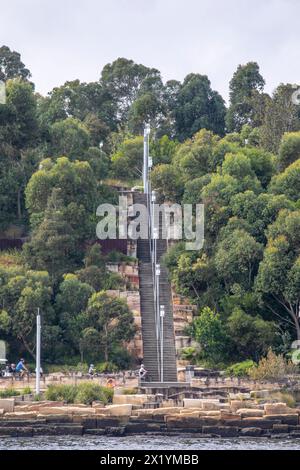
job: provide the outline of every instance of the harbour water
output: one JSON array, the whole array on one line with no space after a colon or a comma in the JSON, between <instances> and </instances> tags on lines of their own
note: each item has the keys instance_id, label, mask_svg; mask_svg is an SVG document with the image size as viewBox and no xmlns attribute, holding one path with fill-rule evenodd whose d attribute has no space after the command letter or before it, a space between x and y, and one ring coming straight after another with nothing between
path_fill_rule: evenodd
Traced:
<instances>
[{"instance_id":1,"label":"harbour water","mask_svg":"<svg viewBox=\"0 0 300 470\"><path fill-rule=\"evenodd\" d=\"M113 437L101 436L92 436L74 437L68 436L54 437L18 438L0 438L0 450L107 450L195 450L300 450L300 439L276 438L233 438L229 439L211 438L205 438L174 436L170 437L166 436L150 436Z\"/></svg>"}]
</instances>

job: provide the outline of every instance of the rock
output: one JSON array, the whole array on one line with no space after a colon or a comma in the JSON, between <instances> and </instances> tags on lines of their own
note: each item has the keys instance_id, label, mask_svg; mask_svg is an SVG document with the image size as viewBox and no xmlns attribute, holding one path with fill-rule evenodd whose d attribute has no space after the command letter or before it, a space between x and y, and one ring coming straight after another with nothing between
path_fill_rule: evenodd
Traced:
<instances>
[{"instance_id":1,"label":"rock","mask_svg":"<svg viewBox=\"0 0 300 470\"><path fill-rule=\"evenodd\" d=\"M8 419L19 419L17 418L26 419L32 419L37 417L37 412L14 412L10 413L5 413L5 418Z\"/></svg>"},{"instance_id":2,"label":"rock","mask_svg":"<svg viewBox=\"0 0 300 470\"><path fill-rule=\"evenodd\" d=\"M242 428L249 427L258 427L262 429L271 429L273 428L274 420L269 419L265 419L265 417L260 418L254 417L250 418L245 418L241 420L240 428L241 426ZM280 420L276 420L276 424L280 424Z\"/></svg>"},{"instance_id":3,"label":"rock","mask_svg":"<svg viewBox=\"0 0 300 470\"><path fill-rule=\"evenodd\" d=\"M274 424L273 426L272 433L277 434L284 433L288 433L289 431L289 425L285 424Z\"/></svg>"},{"instance_id":4,"label":"rock","mask_svg":"<svg viewBox=\"0 0 300 470\"><path fill-rule=\"evenodd\" d=\"M292 414L290 413L295 411L287 406L286 403L269 403L264 405L265 414L267 415L288 414Z\"/></svg>"},{"instance_id":5,"label":"rock","mask_svg":"<svg viewBox=\"0 0 300 470\"><path fill-rule=\"evenodd\" d=\"M247 427L249 428L245 428L241 429L240 433L242 436L257 437L262 435L263 431L261 428L256 427Z\"/></svg>"},{"instance_id":6,"label":"rock","mask_svg":"<svg viewBox=\"0 0 300 470\"><path fill-rule=\"evenodd\" d=\"M220 418L222 421L227 420L233 420L235 419L240 420L241 418L241 416L239 414L231 412L221 410L220 413Z\"/></svg>"},{"instance_id":7,"label":"rock","mask_svg":"<svg viewBox=\"0 0 300 470\"><path fill-rule=\"evenodd\" d=\"M55 426L56 434L59 435L82 435L83 433L83 426L79 425L72 425L68 426L62 425L57 425Z\"/></svg>"},{"instance_id":8,"label":"rock","mask_svg":"<svg viewBox=\"0 0 300 470\"><path fill-rule=\"evenodd\" d=\"M0 437L4 436L5 437L17 437L18 433L18 428L16 427L1 427L0 430Z\"/></svg>"},{"instance_id":9,"label":"rock","mask_svg":"<svg viewBox=\"0 0 300 470\"><path fill-rule=\"evenodd\" d=\"M154 402L155 400L155 395L138 394L132 395L121 395L115 394L113 398L113 404L119 405L122 404L141 405L143 408L143 404L149 402L149 401Z\"/></svg>"},{"instance_id":10,"label":"rock","mask_svg":"<svg viewBox=\"0 0 300 470\"><path fill-rule=\"evenodd\" d=\"M300 438L300 431L291 431L290 434L290 436L292 436L296 438Z\"/></svg>"},{"instance_id":11,"label":"rock","mask_svg":"<svg viewBox=\"0 0 300 470\"><path fill-rule=\"evenodd\" d=\"M268 398L270 395L270 391L268 390L253 390L255 391L250 391L250 398L254 399L257 398Z\"/></svg>"},{"instance_id":12,"label":"rock","mask_svg":"<svg viewBox=\"0 0 300 470\"><path fill-rule=\"evenodd\" d=\"M28 427L38 425L46 424L46 420L44 419L24 419L26 420L20 419L7 419L7 421L4 417L4 419L0 420L0 427Z\"/></svg>"},{"instance_id":13,"label":"rock","mask_svg":"<svg viewBox=\"0 0 300 470\"><path fill-rule=\"evenodd\" d=\"M5 413L8 412L10 413L14 411L15 399L13 398L8 398L4 399L0 399L0 409L3 409Z\"/></svg>"},{"instance_id":14,"label":"rock","mask_svg":"<svg viewBox=\"0 0 300 470\"><path fill-rule=\"evenodd\" d=\"M291 425L298 425L299 423L299 418L298 414L281 414L275 415L269 415L264 417L264 419L273 420L278 421L279 423Z\"/></svg>"},{"instance_id":15,"label":"rock","mask_svg":"<svg viewBox=\"0 0 300 470\"><path fill-rule=\"evenodd\" d=\"M172 408L168 407L166 408L160 408L154 409L152 410L152 414L153 416L162 415L166 415L177 414L181 412L182 411L187 411L189 412L191 410L185 410L182 408L178 407L174 407Z\"/></svg>"},{"instance_id":16,"label":"rock","mask_svg":"<svg viewBox=\"0 0 300 470\"><path fill-rule=\"evenodd\" d=\"M85 430L86 429L96 429L97 427L97 422L96 418L84 417L86 418L81 418L81 423ZM73 417L73 423L74 421L75 423L74 418L79 418L77 417Z\"/></svg>"},{"instance_id":17,"label":"rock","mask_svg":"<svg viewBox=\"0 0 300 470\"><path fill-rule=\"evenodd\" d=\"M113 427L117 427L122 424L121 423L120 419L119 419L116 417L104 417L106 416L99 418L97 416L96 420L97 424L97 428L101 429L102 428Z\"/></svg>"},{"instance_id":18,"label":"rock","mask_svg":"<svg viewBox=\"0 0 300 470\"><path fill-rule=\"evenodd\" d=\"M219 400L203 400L202 403L202 409L208 411L220 410L221 407L224 408L224 405L222 404L220 404Z\"/></svg>"},{"instance_id":19,"label":"rock","mask_svg":"<svg viewBox=\"0 0 300 470\"><path fill-rule=\"evenodd\" d=\"M125 432L128 433L143 433L156 432L160 432L162 429L163 424L155 423L146 423L143 422L139 423L128 423L125 428Z\"/></svg>"},{"instance_id":20,"label":"rock","mask_svg":"<svg viewBox=\"0 0 300 470\"><path fill-rule=\"evenodd\" d=\"M247 409L256 407L255 406L255 404L253 401L245 400L246 401L238 400L232 400L230 403L230 408L233 413L234 413L239 409L243 409L247 408Z\"/></svg>"},{"instance_id":21,"label":"rock","mask_svg":"<svg viewBox=\"0 0 300 470\"><path fill-rule=\"evenodd\" d=\"M107 406L108 414L111 416L131 416L132 408L132 404L125 404L121 405L113 405Z\"/></svg>"},{"instance_id":22,"label":"rock","mask_svg":"<svg viewBox=\"0 0 300 470\"><path fill-rule=\"evenodd\" d=\"M184 398L183 400L183 404L184 408L193 408L202 409L202 399L190 399Z\"/></svg>"},{"instance_id":23,"label":"rock","mask_svg":"<svg viewBox=\"0 0 300 470\"><path fill-rule=\"evenodd\" d=\"M122 427L115 427L107 428L106 430L106 434L112 436L121 436L125 434L125 428L124 426Z\"/></svg>"},{"instance_id":24,"label":"rock","mask_svg":"<svg viewBox=\"0 0 300 470\"><path fill-rule=\"evenodd\" d=\"M237 414L238 414L242 417L240 418L255 417L261 417L264 415L264 411L260 409L252 409L242 408L238 410L237 409Z\"/></svg>"},{"instance_id":25,"label":"rock","mask_svg":"<svg viewBox=\"0 0 300 470\"><path fill-rule=\"evenodd\" d=\"M180 415L176 416L166 416L167 429L177 428L175 429L189 429L193 431L200 430L200 428L202 433L202 426L216 425L219 421L218 418L210 417L198 417L200 418L195 417Z\"/></svg>"},{"instance_id":26,"label":"rock","mask_svg":"<svg viewBox=\"0 0 300 470\"><path fill-rule=\"evenodd\" d=\"M203 426L201 431L205 434L213 434L217 435L221 437L234 437L238 436L239 427L227 426Z\"/></svg>"},{"instance_id":27,"label":"rock","mask_svg":"<svg viewBox=\"0 0 300 470\"><path fill-rule=\"evenodd\" d=\"M84 434L93 435L104 435L106 434L106 430L104 429L84 429Z\"/></svg>"},{"instance_id":28,"label":"rock","mask_svg":"<svg viewBox=\"0 0 300 470\"><path fill-rule=\"evenodd\" d=\"M45 415L46 422L49 423L72 423L72 416L70 415L59 415L53 414L55 415Z\"/></svg>"},{"instance_id":29,"label":"rock","mask_svg":"<svg viewBox=\"0 0 300 470\"><path fill-rule=\"evenodd\" d=\"M4 409L0 409L0 416L4 415Z\"/></svg>"},{"instance_id":30,"label":"rock","mask_svg":"<svg viewBox=\"0 0 300 470\"><path fill-rule=\"evenodd\" d=\"M249 400L251 398L250 393L244 393L238 392L240 393L229 393L229 396L230 400Z\"/></svg>"}]
</instances>

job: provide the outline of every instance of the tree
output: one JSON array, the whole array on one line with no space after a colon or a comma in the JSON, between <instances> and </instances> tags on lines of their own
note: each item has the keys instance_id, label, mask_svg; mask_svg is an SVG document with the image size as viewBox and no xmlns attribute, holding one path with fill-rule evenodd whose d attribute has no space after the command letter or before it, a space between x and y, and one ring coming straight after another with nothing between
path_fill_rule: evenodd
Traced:
<instances>
[{"instance_id":1,"label":"tree","mask_svg":"<svg viewBox=\"0 0 300 470\"><path fill-rule=\"evenodd\" d=\"M100 82L106 92L107 91L112 98L115 108L115 113L116 121L122 123L127 119L129 109L138 96L141 89L143 90L143 85L151 80L160 79L160 72L155 69L146 67L143 65L134 63L134 61L123 58L118 58L118 59L104 67L101 74ZM148 89L144 86L144 92Z\"/></svg>"},{"instance_id":2,"label":"tree","mask_svg":"<svg viewBox=\"0 0 300 470\"><path fill-rule=\"evenodd\" d=\"M32 235L31 240L24 245L24 255L28 264L35 269L43 269L49 272L52 281L57 280L64 272L72 270L80 260L80 252L76 245L78 240L70 224L66 221L63 209L62 201L59 196L60 191L54 189L51 196L48 200L48 204L44 216L43 220L39 226L35 229Z\"/></svg>"},{"instance_id":3,"label":"tree","mask_svg":"<svg viewBox=\"0 0 300 470\"><path fill-rule=\"evenodd\" d=\"M113 154L111 158L112 162L112 171L114 176L125 178L140 178L142 173L143 159L143 137L136 137L126 138L119 146L117 151Z\"/></svg>"},{"instance_id":4,"label":"tree","mask_svg":"<svg viewBox=\"0 0 300 470\"><path fill-rule=\"evenodd\" d=\"M283 172L276 175L272 178L270 185L269 190L275 194L283 194L293 201L298 201L300 192L300 158L286 168Z\"/></svg>"},{"instance_id":5,"label":"tree","mask_svg":"<svg viewBox=\"0 0 300 470\"><path fill-rule=\"evenodd\" d=\"M176 170L172 165L166 164L160 164L155 166L151 174L151 178L152 186L154 190L159 192L160 199L178 202L182 194L183 186L180 176Z\"/></svg>"},{"instance_id":6,"label":"tree","mask_svg":"<svg viewBox=\"0 0 300 470\"><path fill-rule=\"evenodd\" d=\"M297 334L297 339L300 339L299 308L300 302L300 292L299 288L300 276L300 272L299 268L300 264L300 210L296 211L282 210L276 220L268 229L268 243L264 251L264 255L259 267L258 274L256 280L256 290L260 298L277 318L286 325L292 324L296 330Z\"/></svg>"},{"instance_id":7,"label":"tree","mask_svg":"<svg viewBox=\"0 0 300 470\"><path fill-rule=\"evenodd\" d=\"M87 339L88 336L91 340L90 347L94 345L98 352L103 351L104 355L105 361L109 361L112 351L115 346L120 346L129 341L133 338L135 331L133 316L127 305L123 300L109 296L103 291L93 294L88 303L88 307L85 314L85 319L86 327L83 331L83 336Z\"/></svg>"},{"instance_id":8,"label":"tree","mask_svg":"<svg viewBox=\"0 0 300 470\"><path fill-rule=\"evenodd\" d=\"M18 77L25 80L31 77L31 73L25 66L21 60L21 56L18 52L9 50L11 49L5 45L0 48L0 80L5 82L10 79L16 78Z\"/></svg>"},{"instance_id":9,"label":"tree","mask_svg":"<svg viewBox=\"0 0 300 470\"><path fill-rule=\"evenodd\" d=\"M275 91L270 102L267 105L264 120L260 129L259 128L260 138L260 142L263 147L272 152L277 153L282 137L285 132L291 132L300 130L300 106L292 102L292 96L296 89L292 84L280 84Z\"/></svg>"},{"instance_id":10,"label":"tree","mask_svg":"<svg viewBox=\"0 0 300 470\"><path fill-rule=\"evenodd\" d=\"M256 119L257 109L266 98L262 93L265 83L265 82L259 71L259 65L255 62L249 62L245 65L239 65L230 82L229 89L230 87L230 106L227 113L226 120L227 129L231 132L239 132L244 124L251 124L254 128L257 124Z\"/></svg>"},{"instance_id":11,"label":"tree","mask_svg":"<svg viewBox=\"0 0 300 470\"><path fill-rule=\"evenodd\" d=\"M245 358L243 359L251 358L257 361L261 356L266 354L271 346L273 346L276 338L276 328L275 323L263 320L259 315L254 316L247 314L240 308L235 308L229 318L226 324L226 328L233 343L233 352L237 357L238 359Z\"/></svg>"},{"instance_id":12,"label":"tree","mask_svg":"<svg viewBox=\"0 0 300 470\"><path fill-rule=\"evenodd\" d=\"M224 121L226 111L224 101L219 93L211 89L211 85L208 76L196 74L189 74L186 77L178 93L174 110L176 133L180 142L192 136L199 130L204 128L220 135L224 134L225 121Z\"/></svg>"},{"instance_id":13,"label":"tree","mask_svg":"<svg viewBox=\"0 0 300 470\"><path fill-rule=\"evenodd\" d=\"M209 307L205 307L193 321L191 330L193 336L200 346L201 350L200 354L203 359L209 360L210 363L215 363L224 362L229 353L229 339L227 335L223 324L218 313L213 312Z\"/></svg>"},{"instance_id":14,"label":"tree","mask_svg":"<svg viewBox=\"0 0 300 470\"><path fill-rule=\"evenodd\" d=\"M217 272L224 284L227 291L230 292L234 285L234 284L238 284L245 290L250 290L258 268L258 265L262 255L262 246L254 240L255 239L244 230L236 229L232 233L228 238L224 238L217 246L215 257L215 263Z\"/></svg>"},{"instance_id":15,"label":"tree","mask_svg":"<svg viewBox=\"0 0 300 470\"><path fill-rule=\"evenodd\" d=\"M36 319L37 309L40 308L43 324L43 328L46 332L43 342L43 348L45 354L49 354L49 348L53 335L58 332L54 329L50 330L55 320L54 313L51 302L52 289L48 273L40 271L26 271L22 266L17 269L8 269L5 274L6 280L1 283L0 293L2 306L5 306L6 317L10 317L6 319L7 332L16 340L21 342L22 346L31 357L35 359L35 346L36 342L35 333ZM3 327L3 312L2 314L2 329Z\"/></svg>"},{"instance_id":16,"label":"tree","mask_svg":"<svg viewBox=\"0 0 300 470\"><path fill-rule=\"evenodd\" d=\"M55 157L62 156L66 156L73 160L78 159L83 160L85 152L87 151L90 143L90 136L86 126L77 119L73 118L69 118L55 123L50 127L50 137L51 141L48 150L51 156Z\"/></svg>"},{"instance_id":17,"label":"tree","mask_svg":"<svg viewBox=\"0 0 300 470\"><path fill-rule=\"evenodd\" d=\"M289 133L285 133L282 138L279 149L279 161L280 169L283 170L288 166L296 161L300 159L300 132L291 132Z\"/></svg>"},{"instance_id":18,"label":"tree","mask_svg":"<svg viewBox=\"0 0 300 470\"><path fill-rule=\"evenodd\" d=\"M59 197L61 201L62 219L71 226L74 232L79 239L86 239L93 230L91 223L96 210L97 205L101 203L101 198L97 198L98 194L97 181L88 162L84 162L78 161L72 162L65 157L61 157L54 162L49 159L44 160L40 163L39 170L33 174L26 188L26 206L29 212L32 229L37 227L43 220L49 197L51 196L54 189L59 191Z\"/></svg>"}]
</instances>

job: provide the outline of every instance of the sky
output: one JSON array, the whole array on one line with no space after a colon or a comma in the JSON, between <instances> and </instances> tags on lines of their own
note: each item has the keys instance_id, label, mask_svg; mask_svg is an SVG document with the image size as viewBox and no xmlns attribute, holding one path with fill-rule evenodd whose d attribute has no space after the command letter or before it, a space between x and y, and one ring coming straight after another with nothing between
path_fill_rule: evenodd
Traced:
<instances>
[{"instance_id":1,"label":"sky","mask_svg":"<svg viewBox=\"0 0 300 470\"><path fill-rule=\"evenodd\" d=\"M119 57L124 57L160 70L164 81L171 79L183 80L188 73L200 73L208 76L214 88L227 100L229 82L238 65L257 60L266 82L266 91L271 93L280 82L300 83L300 0L99 0L0 0L0 43L20 52L23 61L32 73L32 79L38 92L44 94L68 80L94 81L99 79L103 66Z\"/></svg>"}]
</instances>

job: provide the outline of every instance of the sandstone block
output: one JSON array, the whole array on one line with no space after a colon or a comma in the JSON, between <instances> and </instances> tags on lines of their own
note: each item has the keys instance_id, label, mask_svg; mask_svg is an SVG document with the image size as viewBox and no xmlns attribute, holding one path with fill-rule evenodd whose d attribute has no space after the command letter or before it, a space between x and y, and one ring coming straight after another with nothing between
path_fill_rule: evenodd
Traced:
<instances>
[{"instance_id":1,"label":"sandstone block","mask_svg":"<svg viewBox=\"0 0 300 470\"><path fill-rule=\"evenodd\" d=\"M113 405L107 406L107 409L110 416L131 416L132 408L132 404L124 404L120 405Z\"/></svg>"},{"instance_id":2,"label":"sandstone block","mask_svg":"<svg viewBox=\"0 0 300 470\"><path fill-rule=\"evenodd\" d=\"M268 415L264 417L264 419L278 421L279 423L291 425L295 425L299 424L299 418L298 414L278 414L276 415Z\"/></svg>"},{"instance_id":3,"label":"sandstone block","mask_svg":"<svg viewBox=\"0 0 300 470\"><path fill-rule=\"evenodd\" d=\"M4 399L0 399L0 409L3 409L5 413L6 412L12 412L14 411L15 399L13 398L8 398Z\"/></svg>"},{"instance_id":4,"label":"sandstone block","mask_svg":"<svg viewBox=\"0 0 300 470\"><path fill-rule=\"evenodd\" d=\"M264 406L265 414L268 415L286 414L290 414L294 412L294 410L288 407L286 403L271 403L269 404L265 404Z\"/></svg>"},{"instance_id":5,"label":"sandstone block","mask_svg":"<svg viewBox=\"0 0 300 470\"><path fill-rule=\"evenodd\" d=\"M258 409L252 409L242 408L237 410L237 414L238 414L242 417L240 418L256 417L260 417L264 416L264 410Z\"/></svg>"},{"instance_id":6,"label":"sandstone block","mask_svg":"<svg viewBox=\"0 0 300 470\"><path fill-rule=\"evenodd\" d=\"M257 437L262 435L263 431L261 428L256 427L248 427L250 428L245 428L241 429L240 433L242 436Z\"/></svg>"},{"instance_id":7,"label":"sandstone block","mask_svg":"<svg viewBox=\"0 0 300 470\"><path fill-rule=\"evenodd\" d=\"M218 435L222 437L234 437L238 436L239 427L227 426L203 426L201 431L205 434L213 434Z\"/></svg>"},{"instance_id":8,"label":"sandstone block","mask_svg":"<svg viewBox=\"0 0 300 470\"><path fill-rule=\"evenodd\" d=\"M139 405L143 408L143 404L148 402L149 401L154 401L155 397L154 395L148 395L144 394L144 395L140 394L132 395L119 395L115 394L113 398L113 404L115 405L124 404Z\"/></svg>"}]
</instances>

